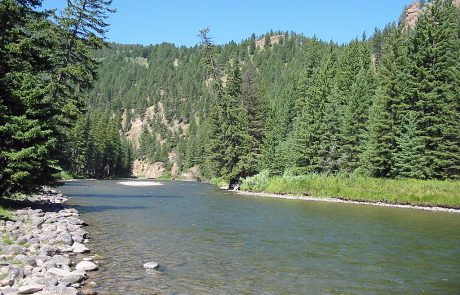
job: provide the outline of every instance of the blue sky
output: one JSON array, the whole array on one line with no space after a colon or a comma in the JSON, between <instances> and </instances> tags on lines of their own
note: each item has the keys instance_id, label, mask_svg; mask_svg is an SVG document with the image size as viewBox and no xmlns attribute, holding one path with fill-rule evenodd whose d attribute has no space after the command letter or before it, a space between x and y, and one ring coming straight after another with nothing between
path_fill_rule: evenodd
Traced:
<instances>
[{"instance_id":1,"label":"blue sky","mask_svg":"<svg viewBox=\"0 0 460 295\"><path fill-rule=\"evenodd\" d=\"M332 40L341 43L347 42L356 37L361 37L364 31L370 36L376 27L382 28L389 22L398 20L404 6L410 4L413 0L322 0L318 1L300 0L287 0L281 1L275 0L185 0L113 0L113 7L117 9L117 13L113 14L108 21L111 25L108 37L109 41L122 43L153 44L168 42L178 45L194 46L199 40L196 36L199 29L206 27L211 28L211 35L217 44L222 44L233 40L237 42L247 38L253 33L260 35L272 30L292 31L309 36L315 35L326 41ZM66 0L44 0L44 7L61 9L65 4Z\"/></svg>"}]
</instances>

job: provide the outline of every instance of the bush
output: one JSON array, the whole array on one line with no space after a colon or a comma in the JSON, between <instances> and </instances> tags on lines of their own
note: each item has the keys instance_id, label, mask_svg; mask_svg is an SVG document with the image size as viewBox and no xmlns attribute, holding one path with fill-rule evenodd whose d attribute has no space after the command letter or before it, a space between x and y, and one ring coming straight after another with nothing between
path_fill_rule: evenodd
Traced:
<instances>
[{"instance_id":1,"label":"bush","mask_svg":"<svg viewBox=\"0 0 460 295\"><path fill-rule=\"evenodd\" d=\"M261 191L265 190L267 185L269 181L269 170L262 170L261 172L251 177L246 177L248 178L243 179L241 186L242 191L243 190L256 191Z\"/></svg>"},{"instance_id":2,"label":"bush","mask_svg":"<svg viewBox=\"0 0 460 295\"><path fill-rule=\"evenodd\" d=\"M218 178L214 178L210 179L210 183L217 186L218 187L222 189L228 189L230 184L228 180L223 178L224 177L220 177Z\"/></svg>"}]
</instances>

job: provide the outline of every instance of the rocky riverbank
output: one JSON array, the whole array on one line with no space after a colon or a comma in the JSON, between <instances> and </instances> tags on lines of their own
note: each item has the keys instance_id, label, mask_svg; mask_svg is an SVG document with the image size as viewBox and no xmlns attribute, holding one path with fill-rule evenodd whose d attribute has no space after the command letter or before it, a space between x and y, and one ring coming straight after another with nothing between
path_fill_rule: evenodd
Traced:
<instances>
[{"instance_id":1,"label":"rocky riverbank","mask_svg":"<svg viewBox=\"0 0 460 295\"><path fill-rule=\"evenodd\" d=\"M3 294L72 295L79 294L96 294L94 282L86 282L87 272L97 270L98 266L97 257L89 256L90 250L84 245L88 242L89 234L82 228L86 225L79 217L78 211L73 208L67 208L63 204L67 199L62 195L50 189L44 189L43 193L28 197L28 202L39 209L26 208L15 211L15 220L10 221L0 220L0 289Z\"/></svg>"}]
</instances>

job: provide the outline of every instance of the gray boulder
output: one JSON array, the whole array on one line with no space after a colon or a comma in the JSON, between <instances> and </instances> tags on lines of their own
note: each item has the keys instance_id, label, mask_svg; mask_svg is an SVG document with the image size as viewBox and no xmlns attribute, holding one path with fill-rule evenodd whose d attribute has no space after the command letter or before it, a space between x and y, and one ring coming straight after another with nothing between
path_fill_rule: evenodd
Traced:
<instances>
[{"instance_id":1,"label":"gray boulder","mask_svg":"<svg viewBox=\"0 0 460 295\"><path fill-rule=\"evenodd\" d=\"M44 289L45 285L37 284L30 284L32 285L27 285L20 287L19 286L18 293L21 294L31 294L35 293Z\"/></svg>"}]
</instances>

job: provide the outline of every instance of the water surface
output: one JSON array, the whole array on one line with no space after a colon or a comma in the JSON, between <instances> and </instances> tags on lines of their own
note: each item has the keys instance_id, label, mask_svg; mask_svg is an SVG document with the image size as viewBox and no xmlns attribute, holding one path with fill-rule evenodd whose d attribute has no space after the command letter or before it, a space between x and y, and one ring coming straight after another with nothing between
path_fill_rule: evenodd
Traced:
<instances>
[{"instance_id":1,"label":"water surface","mask_svg":"<svg viewBox=\"0 0 460 295\"><path fill-rule=\"evenodd\" d=\"M91 225L87 228L91 235L90 249L106 258L101 264L101 269L90 277L98 283L98 291L102 294L393 294L460 294L460 214L432 212L408 209L249 197L221 191L209 185L191 182L165 181L163 186L147 187L131 187L119 185L116 181L78 181L67 183L59 189L71 197L71 203L77 205L83 219ZM160 271L145 271L141 264L154 259L162 265Z\"/></svg>"}]
</instances>

